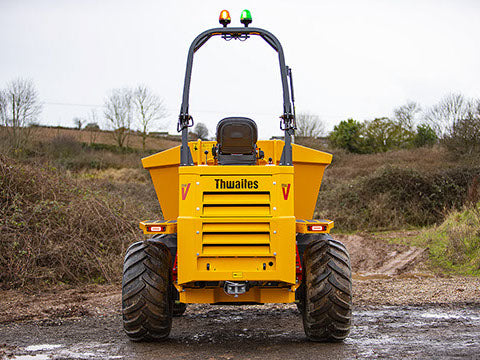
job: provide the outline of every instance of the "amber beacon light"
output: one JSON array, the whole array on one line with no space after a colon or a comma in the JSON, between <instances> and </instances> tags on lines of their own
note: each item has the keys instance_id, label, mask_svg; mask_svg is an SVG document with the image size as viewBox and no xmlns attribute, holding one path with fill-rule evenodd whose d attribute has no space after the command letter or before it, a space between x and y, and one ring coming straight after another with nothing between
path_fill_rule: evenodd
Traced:
<instances>
[{"instance_id":1,"label":"amber beacon light","mask_svg":"<svg viewBox=\"0 0 480 360\"><path fill-rule=\"evenodd\" d=\"M231 21L231 18L228 10L222 10L220 13L219 19L219 23L225 27L227 27L228 23L229 25Z\"/></svg>"}]
</instances>

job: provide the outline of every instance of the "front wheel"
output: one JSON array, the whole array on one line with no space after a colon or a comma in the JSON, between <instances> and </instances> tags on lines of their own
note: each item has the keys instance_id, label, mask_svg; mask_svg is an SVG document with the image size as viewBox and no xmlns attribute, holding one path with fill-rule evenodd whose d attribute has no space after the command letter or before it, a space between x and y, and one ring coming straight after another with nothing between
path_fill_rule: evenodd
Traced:
<instances>
[{"instance_id":1,"label":"front wheel","mask_svg":"<svg viewBox=\"0 0 480 360\"><path fill-rule=\"evenodd\" d=\"M349 334L352 322L352 284L350 260L349 255L345 247L341 242L334 240L329 236L321 238L312 234L312 240L306 248L304 255L304 289L302 307L302 312L304 329L308 338L313 341L332 342L340 341L346 338Z\"/></svg>"}]
</instances>

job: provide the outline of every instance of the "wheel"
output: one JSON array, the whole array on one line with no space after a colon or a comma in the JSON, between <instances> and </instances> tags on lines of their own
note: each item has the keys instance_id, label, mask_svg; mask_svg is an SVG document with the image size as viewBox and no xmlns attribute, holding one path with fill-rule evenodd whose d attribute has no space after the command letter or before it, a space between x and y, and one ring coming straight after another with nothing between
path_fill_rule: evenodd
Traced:
<instances>
[{"instance_id":1,"label":"wheel","mask_svg":"<svg viewBox=\"0 0 480 360\"><path fill-rule=\"evenodd\" d=\"M177 289L172 285L173 305L173 315L174 317L178 317L182 315L186 311L187 305L187 304L179 302L179 294Z\"/></svg>"},{"instance_id":2,"label":"wheel","mask_svg":"<svg viewBox=\"0 0 480 360\"><path fill-rule=\"evenodd\" d=\"M302 313L304 329L308 338L313 341L332 342L340 341L346 338L350 331L352 320L352 286L350 260L348 253L344 245L328 236L319 237L311 233L312 238L304 253L304 295Z\"/></svg>"},{"instance_id":3,"label":"wheel","mask_svg":"<svg viewBox=\"0 0 480 360\"><path fill-rule=\"evenodd\" d=\"M171 253L165 245L147 240L135 243L127 250L124 262L122 288L122 309L124 330L130 339L134 341L143 341L162 340L168 337L171 329L173 304L171 287Z\"/></svg>"}]
</instances>

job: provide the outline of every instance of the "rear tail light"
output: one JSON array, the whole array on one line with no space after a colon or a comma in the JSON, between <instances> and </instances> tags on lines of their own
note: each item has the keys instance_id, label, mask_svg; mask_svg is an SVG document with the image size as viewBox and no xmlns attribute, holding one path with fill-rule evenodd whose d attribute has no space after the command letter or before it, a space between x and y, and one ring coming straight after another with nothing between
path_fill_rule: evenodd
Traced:
<instances>
[{"instance_id":1,"label":"rear tail light","mask_svg":"<svg viewBox=\"0 0 480 360\"><path fill-rule=\"evenodd\" d=\"M147 231L150 232L164 232L166 228L167 227L161 226L149 226L148 228L147 226Z\"/></svg>"},{"instance_id":2,"label":"rear tail light","mask_svg":"<svg viewBox=\"0 0 480 360\"><path fill-rule=\"evenodd\" d=\"M322 231L326 231L327 227L324 225L310 225L309 227L308 225L308 230L311 231L316 231L320 232Z\"/></svg>"}]
</instances>

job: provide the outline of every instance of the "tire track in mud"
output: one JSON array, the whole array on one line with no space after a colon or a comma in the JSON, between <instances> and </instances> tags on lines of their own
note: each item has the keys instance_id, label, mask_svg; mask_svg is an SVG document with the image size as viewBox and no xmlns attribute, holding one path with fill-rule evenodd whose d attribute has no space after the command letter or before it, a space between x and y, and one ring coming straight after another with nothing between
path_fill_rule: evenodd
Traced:
<instances>
[{"instance_id":1,"label":"tire track in mud","mask_svg":"<svg viewBox=\"0 0 480 360\"><path fill-rule=\"evenodd\" d=\"M352 265L352 269L356 274L383 275L399 275L409 273L420 273L425 274L426 270L426 261L428 258L428 251L425 249L399 244L390 243L382 239L370 234L366 234L356 235L335 235L334 237L345 244L350 253ZM396 237L405 236L412 236L415 232L398 233Z\"/></svg>"},{"instance_id":2,"label":"tire track in mud","mask_svg":"<svg viewBox=\"0 0 480 360\"><path fill-rule=\"evenodd\" d=\"M376 271L381 274L392 275L400 274L406 269L418 263L418 260L422 258L425 252L425 249L415 248L411 248L402 253L397 253L397 250L390 255L390 259L384 263L382 267Z\"/></svg>"}]
</instances>

